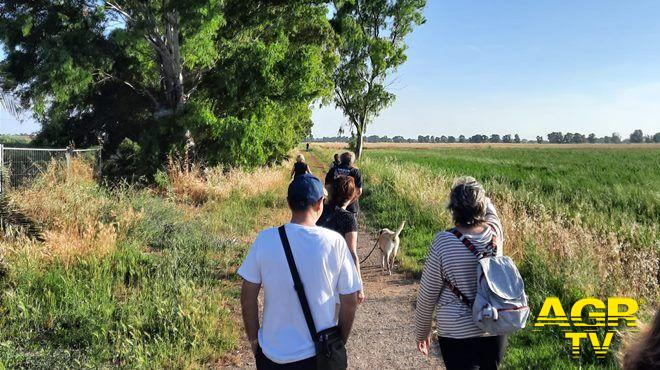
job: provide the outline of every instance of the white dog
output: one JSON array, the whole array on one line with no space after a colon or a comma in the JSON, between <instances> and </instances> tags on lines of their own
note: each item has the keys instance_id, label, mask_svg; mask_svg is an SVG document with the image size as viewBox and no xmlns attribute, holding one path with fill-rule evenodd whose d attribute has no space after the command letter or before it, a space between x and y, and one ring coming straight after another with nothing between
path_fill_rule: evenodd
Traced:
<instances>
[{"instance_id":1,"label":"white dog","mask_svg":"<svg viewBox=\"0 0 660 370\"><path fill-rule=\"evenodd\" d=\"M403 221L395 233L394 232L386 228L380 230L377 243L381 252L382 257L382 261L381 265L384 271L387 271L391 276L391 272L397 254L400 242L399 236L405 225L405 221Z\"/></svg>"}]
</instances>

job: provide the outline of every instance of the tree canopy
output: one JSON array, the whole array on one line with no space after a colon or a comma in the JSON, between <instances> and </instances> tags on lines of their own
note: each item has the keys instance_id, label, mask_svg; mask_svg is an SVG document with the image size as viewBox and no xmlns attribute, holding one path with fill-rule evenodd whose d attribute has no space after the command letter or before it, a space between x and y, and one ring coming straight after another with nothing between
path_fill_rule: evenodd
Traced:
<instances>
[{"instance_id":1,"label":"tree canopy","mask_svg":"<svg viewBox=\"0 0 660 370\"><path fill-rule=\"evenodd\" d=\"M165 155L182 145L186 131L190 131L209 164L256 165L281 160L292 147L311 132L311 103L331 96L333 89L331 77L336 63L333 31L327 18L327 5L322 2L291 0L268 1L216 0L121 0L109 1L87 0L9 0L0 3L0 40L4 45L6 59L0 63L0 74L4 87L18 96L23 105L31 107L44 128L36 141L50 145L65 145L72 141L79 146L95 145L101 140L109 153L116 151L122 141L128 139L137 145L140 163L151 167L161 163Z\"/></svg>"},{"instance_id":2,"label":"tree canopy","mask_svg":"<svg viewBox=\"0 0 660 370\"><path fill-rule=\"evenodd\" d=\"M355 150L357 157L361 155L363 139L367 126L382 110L393 102L395 95L389 91L387 77L406 61L406 49L405 38L412 30L414 26L425 22L422 12L426 0L335 0L333 4L336 11L332 19L332 25L338 36L339 65L334 74L333 78L335 85L335 105L342 110L355 134Z\"/></svg>"}]
</instances>

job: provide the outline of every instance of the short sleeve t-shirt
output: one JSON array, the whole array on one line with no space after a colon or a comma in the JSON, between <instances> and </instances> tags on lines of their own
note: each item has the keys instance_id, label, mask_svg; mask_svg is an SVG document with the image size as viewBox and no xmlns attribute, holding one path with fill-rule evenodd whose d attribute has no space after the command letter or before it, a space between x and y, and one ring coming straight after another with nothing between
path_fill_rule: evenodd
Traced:
<instances>
[{"instance_id":1,"label":"short sleeve t-shirt","mask_svg":"<svg viewBox=\"0 0 660 370\"><path fill-rule=\"evenodd\" d=\"M358 225L355 214L340 207L336 206L329 206L324 209L323 213L316 224L337 232L343 236L348 233L358 231Z\"/></svg>"},{"instance_id":2,"label":"short sleeve t-shirt","mask_svg":"<svg viewBox=\"0 0 660 370\"><path fill-rule=\"evenodd\" d=\"M237 273L245 280L263 286L264 290L264 305L262 323L258 335L259 344L265 354L270 360L280 364L294 362L315 356L315 347L311 337L298 299L277 228L272 228L260 232ZM336 295L341 294L350 294L363 289L353 260L344 238L336 232L317 226L305 226L289 223L285 227L299 274L303 283L316 328L320 331L338 325L335 316Z\"/></svg>"},{"instance_id":3,"label":"short sleeve t-shirt","mask_svg":"<svg viewBox=\"0 0 660 370\"><path fill-rule=\"evenodd\" d=\"M343 175L353 177L357 188L362 188L362 184L361 173L357 168L349 166L345 164L341 164L338 166L330 169L326 176L325 181L326 184L331 184L336 177ZM347 210L357 214L359 211L359 199L357 199L347 207Z\"/></svg>"},{"instance_id":4,"label":"short sleeve t-shirt","mask_svg":"<svg viewBox=\"0 0 660 370\"><path fill-rule=\"evenodd\" d=\"M299 176L304 174L308 172L308 166L306 163L302 162L296 162L294 165L294 176Z\"/></svg>"}]
</instances>

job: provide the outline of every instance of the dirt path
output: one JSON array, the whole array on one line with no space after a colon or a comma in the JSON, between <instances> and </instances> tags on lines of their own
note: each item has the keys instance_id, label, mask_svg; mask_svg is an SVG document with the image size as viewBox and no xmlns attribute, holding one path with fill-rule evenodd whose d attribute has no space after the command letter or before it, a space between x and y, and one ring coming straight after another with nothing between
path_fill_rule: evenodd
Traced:
<instances>
[{"instance_id":1,"label":"dirt path","mask_svg":"<svg viewBox=\"0 0 660 370\"><path fill-rule=\"evenodd\" d=\"M434 346L434 355L426 359L416 350L414 334L414 304L418 289L418 282L399 273L386 275L382 272L380 262L381 258L379 250L375 250L369 258L362 266L362 274L365 291L366 300L359 308L350 340L348 344L349 358L349 367L356 369L439 369L443 368L438 358L437 350ZM363 258L369 253L375 241L367 232L361 231L358 238L358 254Z\"/></svg>"},{"instance_id":2,"label":"dirt path","mask_svg":"<svg viewBox=\"0 0 660 370\"><path fill-rule=\"evenodd\" d=\"M326 163L322 162L322 160L318 158L318 154L313 151L308 152L304 152L309 167L312 173L317 177L323 181L328 170L328 166L331 164L332 158L328 158Z\"/></svg>"},{"instance_id":3,"label":"dirt path","mask_svg":"<svg viewBox=\"0 0 660 370\"><path fill-rule=\"evenodd\" d=\"M365 302L359 307L350 340L347 345L350 369L443 369L438 354L437 341L433 348L434 354L426 359L416 350L414 334L414 304L418 289L418 281L397 272L386 276L380 268L380 252L376 249L362 267L362 274L366 298ZM375 241L371 233L361 226L358 241L358 255L364 258L371 250ZM254 360L248 348L244 346L235 355L235 365L232 369L254 368ZM326 168L313 152L306 152L305 155L313 173L322 179L325 174ZM360 223L364 226L364 219Z\"/></svg>"}]
</instances>

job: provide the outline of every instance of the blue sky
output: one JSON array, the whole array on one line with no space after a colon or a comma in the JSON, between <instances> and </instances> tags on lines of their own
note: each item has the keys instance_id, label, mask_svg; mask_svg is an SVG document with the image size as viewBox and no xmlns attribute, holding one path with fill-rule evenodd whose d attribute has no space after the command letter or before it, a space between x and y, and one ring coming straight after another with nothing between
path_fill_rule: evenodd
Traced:
<instances>
[{"instance_id":1,"label":"blue sky","mask_svg":"<svg viewBox=\"0 0 660 370\"><path fill-rule=\"evenodd\" d=\"M408 62L399 69L394 87L398 100L379 116L368 130L368 134L415 137L419 134L446 135L485 133L518 133L523 137L532 138L555 130L608 135L615 131L627 135L638 127L648 133L660 130L660 1L637 0L633 1L587 0L574 1L552 0L519 1L429 0L425 12L427 22L409 37ZM313 135L317 136L334 135L345 118L331 107L315 111Z\"/></svg>"},{"instance_id":2,"label":"blue sky","mask_svg":"<svg viewBox=\"0 0 660 370\"><path fill-rule=\"evenodd\" d=\"M368 134L414 137L420 134L440 135L517 133L529 139L556 130L597 134L601 136L619 132L625 136L638 127L647 133L660 132L660 24L657 20L660 13L660 1L652 0L619 1L509 0L429 0L425 12L427 22L409 37L408 61L397 72L393 88L398 100L377 118L368 130ZM314 136L334 135L345 120L341 113L329 107L314 111ZM0 133L34 131L39 127L30 121L19 125L4 112L0 112Z\"/></svg>"},{"instance_id":3,"label":"blue sky","mask_svg":"<svg viewBox=\"0 0 660 370\"><path fill-rule=\"evenodd\" d=\"M30 133L38 131L40 129L40 125L32 120L28 114L23 114L23 122L19 122L0 107L0 134L7 134ZM5 55L1 48L0 51L0 59L3 59Z\"/></svg>"}]
</instances>

